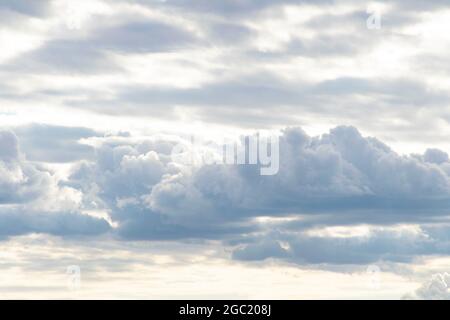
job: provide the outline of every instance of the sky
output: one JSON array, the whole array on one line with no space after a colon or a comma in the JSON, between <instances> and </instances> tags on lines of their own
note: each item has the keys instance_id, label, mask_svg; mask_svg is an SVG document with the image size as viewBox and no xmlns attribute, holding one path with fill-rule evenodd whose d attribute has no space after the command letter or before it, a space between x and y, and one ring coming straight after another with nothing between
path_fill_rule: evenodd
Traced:
<instances>
[{"instance_id":1,"label":"sky","mask_svg":"<svg viewBox=\"0 0 450 320\"><path fill-rule=\"evenodd\" d=\"M1 0L0 5L0 255L0 298L139 299L239 298L244 299L448 299L450 295L450 144L447 138L450 132L450 59L446 51L450 46L450 1L262 0L35 0ZM255 162L251 162L251 138L256 140ZM227 159L227 151L237 151Z\"/></svg>"}]
</instances>

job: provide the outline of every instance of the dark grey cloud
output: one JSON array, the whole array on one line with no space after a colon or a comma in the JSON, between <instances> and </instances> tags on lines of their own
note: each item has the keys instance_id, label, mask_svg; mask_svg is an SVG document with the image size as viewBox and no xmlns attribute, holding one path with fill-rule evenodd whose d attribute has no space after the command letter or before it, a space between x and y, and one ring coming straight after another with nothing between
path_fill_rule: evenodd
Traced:
<instances>
[{"instance_id":1,"label":"dark grey cloud","mask_svg":"<svg viewBox=\"0 0 450 320\"><path fill-rule=\"evenodd\" d=\"M188 225L169 219L165 215L137 206L128 206L124 209L115 209L113 216L121 222L115 233L123 240L185 240L189 239L212 240L216 240L233 239L236 235L254 232L258 229L249 222L242 221L236 222L225 221L222 223L204 223L201 221Z\"/></svg>"},{"instance_id":2,"label":"dark grey cloud","mask_svg":"<svg viewBox=\"0 0 450 320\"><path fill-rule=\"evenodd\" d=\"M95 236L106 233L110 230L110 225L103 219L95 218L90 216L77 213L63 212L27 212L23 210L26 208L20 208L16 209L0 209L0 237L8 237L34 233L41 233L67 237L76 236Z\"/></svg>"},{"instance_id":3,"label":"dark grey cloud","mask_svg":"<svg viewBox=\"0 0 450 320\"><path fill-rule=\"evenodd\" d=\"M383 230L378 230L369 235L346 237L321 237L302 234L285 234L281 233L274 235L269 234L256 240L252 243L241 246L233 252L233 258L238 260L257 261L273 258L284 259L288 261L300 264L361 264L365 265L385 261L404 263L412 262L417 256L446 255L450 253L450 242L430 234L417 234L413 232ZM284 243L284 249L280 243Z\"/></svg>"}]
</instances>

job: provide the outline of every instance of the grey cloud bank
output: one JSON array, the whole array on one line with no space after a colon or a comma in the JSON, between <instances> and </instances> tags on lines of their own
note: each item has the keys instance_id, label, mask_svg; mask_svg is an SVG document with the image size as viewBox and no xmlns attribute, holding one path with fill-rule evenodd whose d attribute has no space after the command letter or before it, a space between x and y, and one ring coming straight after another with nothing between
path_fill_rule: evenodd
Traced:
<instances>
[{"instance_id":1,"label":"grey cloud bank","mask_svg":"<svg viewBox=\"0 0 450 320\"><path fill-rule=\"evenodd\" d=\"M380 260L406 262L423 255L446 255L450 249L446 223L439 228L434 227L435 223L446 220L450 195L450 165L447 153L432 148L423 155L400 156L377 139L363 136L353 127L338 127L319 137L311 137L299 128L286 128L280 137L280 167L277 175L261 177L258 165L205 165L194 167L175 162L170 153L178 141L155 138L138 142L129 137L105 136L95 148L95 158L78 162L68 180L57 181L48 173L40 171L19 154L17 138L11 133L2 133L2 203L20 206L2 210L3 236L35 232L69 236L73 234L96 235L109 232L124 240L166 240L189 239L206 240L215 239L236 248L232 256L239 260L263 260L269 258L279 258L301 264L361 264L375 262ZM391 227L412 223L421 226L419 231L402 232L377 230L368 235L343 238L313 235L309 231L319 228L341 226L353 227L363 224ZM117 226L112 229L105 220L79 214L84 210L106 211ZM54 206L40 207L39 199L54 196ZM261 224L258 218L288 219ZM65 136L84 131L70 129ZM60 195L44 193L49 189ZM28 174L28 179L19 178Z\"/></svg>"}]
</instances>

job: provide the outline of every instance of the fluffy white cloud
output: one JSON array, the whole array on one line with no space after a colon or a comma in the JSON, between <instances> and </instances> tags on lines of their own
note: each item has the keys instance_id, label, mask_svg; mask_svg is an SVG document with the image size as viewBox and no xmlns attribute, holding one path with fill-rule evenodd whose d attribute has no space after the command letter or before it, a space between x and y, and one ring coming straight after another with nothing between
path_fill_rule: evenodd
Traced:
<instances>
[{"instance_id":1,"label":"fluffy white cloud","mask_svg":"<svg viewBox=\"0 0 450 320\"><path fill-rule=\"evenodd\" d=\"M47 186L51 184L51 178L49 173L37 170L34 166L24 162L19 153L18 142L17 138L12 132L4 131L0 133L0 144L1 148L0 157L0 181L1 189L0 194L1 204L7 204L34 200L43 192L45 192Z\"/></svg>"},{"instance_id":2,"label":"fluffy white cloud","mask_svg":"<svg viewBox=\"0 0 450 320\"><path fill-rule=\"evenodd\" d=\"M413 293L405 295L403 298L406 299L413 299L436 300L450 300L450 274L446 273L440 274L435 274Z\"/></svg>"},{"instance_id":3,"label":"fluffy white cloud","mask_svg":"<svg viewBox=\"0 0 450 320\"><path fill-rule=\"evenodd\" d=\"M0 231L0 237L37 232L65 235L80 234L97 234L105 232L109 229L109 225L106 221L94 218L81 214L80 207L82 196L80 192L72 188L60 185L59 179L49 171L35 164L28 162L19 150L18 138L10 131L0 131L0 220L1 224Z\"/></svg>"}]
</instances>

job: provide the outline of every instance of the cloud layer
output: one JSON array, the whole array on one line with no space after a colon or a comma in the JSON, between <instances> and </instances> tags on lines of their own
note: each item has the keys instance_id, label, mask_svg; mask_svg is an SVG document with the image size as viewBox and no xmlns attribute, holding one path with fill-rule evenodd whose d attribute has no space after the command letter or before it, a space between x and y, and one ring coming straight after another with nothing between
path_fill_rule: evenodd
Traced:
<instances>
[{"instance_id":1,"label":"cloud layer","mask_svg":"<svg viewBox=\"0 0 450 320\"><path fill-rule=\"evenodd\" d=\"M82 196L77 190L60 185L60 181L49 171L26 160L19 150L17 137L11 131L0 131L0 144L1 148L0 159L0 237L34 233L42 233L55 234L63 236L78 235L97 235L108 231L110 225L105 221L82 214L79 206Z\"/></svg>"},{"instance_id":2,"label":"cloud layer","mask_svg":"<svg viewBox=\"0 0 450 320\"><path fill-rule=\"evenodd\" d=\"M435 274L413 293L405 295L403 298L406 299L412 299L435 300L450 300L450 292L449 288L450 282L450 275L447 273L440 274Z\"/></svg>"},{"instance_id":3,"label":"cloud layer","mask_svg":"<svg viewBox=\"0 0 450 320\"><path fill-rule=\"evenodd\" d=\"M275 176L260 176L259 165L221 165L217 164L194 166L179 162L172 152L177 145L190 142L173 136L136 139L128 135L99 137L93 134L90 139L95 150L95 158L77 163L69 177L59 181L48 172L42 172L21 157L15 135L7 132L2 134L4 172L2 182L5 186L2 197L3 202L31 210L34 214L18 214L5 209L2 217L12 225L20 226L15 233L40 232L65 235L75 233L96 235L108 230L123 240L175 240L179 239L218 240L234 249L232 257L239 260L263 260L269 258L285 259L300 264L362 264L380 261L406 262L425 255L446 255L450 249L446 221L450 192L448 155L439 150L431 149L422 155L400 156L376 138L363 137L354 127L338 127L319 137L311 137L299 128L287 128L280 134L280 170ZM115 226L112 230L106 221L78 213L83 212L99 211L108 213L110 221ZM369 226L361 235L351 233L357 226ZM46 217L50 224L32 221ZM344 228L344 235L334 232L335 228Z\"/></svg>"},{"instance_id":4,"label":"cloud layer","mask_svg":"<svg viewBox=\"0 0 450 320\"><path fill-rule=\"evenodd\" d=\"M0 76L8 86L0 90L1 104L13 106L15 115L8 121L22 121L31 114L22 114L16 106L26 106L34 110L47 110L51 114L44 120L60 126L62 122L78 127L81 119L96 131L100 124L117 130L117 124L105 122L103 116L109 115L145 118L149 121L200 121L237 128L278 128L300 124L314 129L346 124L362 128L368 133L395 143L408 151L428 145L447 147L448 101L448 58L442 51L450 41L445 32L438 32L450 14L445 8L446 0L423 4L416 1L379 1L376 6L351 0L339 3L332 1L228 1L225 5L206 1L82 1L75 8L67 1L41 1L31 6L6 0L0 7L1 15L14 16L14 25L5 18L4 35L0 40L7 49L0 56ZM366 21L374 9L382 15L381 30L367 30ZM56 109L75 113L76 117L57 117L51 113ZM85 112L92 113L92 122L85 118ZM8 46L9 39L15 39L15 45ZM424 130L431 125L435 130Z\"/></svg>"},{"instance_id":5,"label":"cloud layer","mask_svg":"<svg viewBox=\"0 0 450 320\"><path fill-rule=\"evenodd\" d=\"M0 4L0 239L12 241L19 235L50 234L65 240L97 241L101 236L126 247L135 241L213 244L231 259L249 264L268 260L292 264L298 268L334 268L347 271L372 263L393 269L411 266L431 257L436 259L448 256L450 249L448 210L450 202L449 88L450 61L447 53L450 42L447 25L450 18L449 1L380 1L368 3L354 0L337 1L249 0L210 1L158 0L83 0L74 5L66 0L4 1ZM242 144L247 136L258 132L279 134L279 169L276 175L261 176L261 165L236 165L187 163L173 157L173 150L181 147L189 153L198 149L189 135L201 136L205 143L200 148L216 155L221 148L220 138L232 136ZM442 273L412 295L416 298L446 297L447 274ZM367 28L367 20L372 14L381 18L380 29Z\"/></svg>"}]
</instances>

